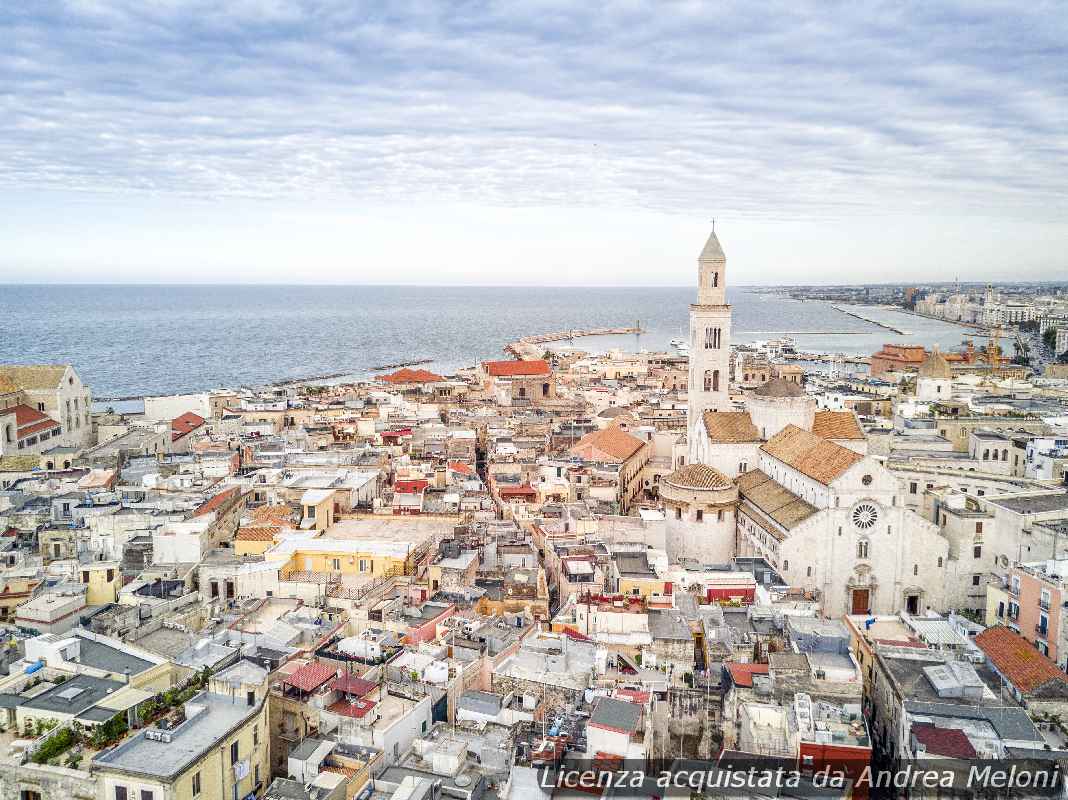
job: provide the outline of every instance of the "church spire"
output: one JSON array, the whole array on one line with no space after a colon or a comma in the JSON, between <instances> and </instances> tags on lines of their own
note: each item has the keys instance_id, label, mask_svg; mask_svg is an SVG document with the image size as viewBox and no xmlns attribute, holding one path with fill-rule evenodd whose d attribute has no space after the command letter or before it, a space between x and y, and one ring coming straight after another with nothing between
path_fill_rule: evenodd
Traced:
<instances>
[{"instance_id":1,"label":"church spire","mask_svg":"<svg viewBox=\"0 0 1068 800\"><path fill-rule=\"evenodd\" d=\"M699 257L699 262L706 262L710 261L725 262L725 256L717 236L713 227L713 229L709 236Z\"/></svg>"}]
</instances>

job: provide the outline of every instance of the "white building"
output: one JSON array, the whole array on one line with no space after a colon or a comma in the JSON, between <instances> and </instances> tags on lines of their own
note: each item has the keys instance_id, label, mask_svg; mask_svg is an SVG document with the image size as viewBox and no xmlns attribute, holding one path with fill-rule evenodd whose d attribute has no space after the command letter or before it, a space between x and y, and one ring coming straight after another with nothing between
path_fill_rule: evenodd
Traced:
<instances>
[{"instance_id":1,"label":"white building","mask_svg":"<svg viewBox=\"0 0 1068 800\"><path fill-rule=\"evenodd\" d=\"M731 315L730 306L726 304L726 259L714 230L710 235L698 259L699 279L697 303L690 305L690 341L687 421L690 438L690 461L694 460L695 429L705 410L726 411L731 409L729 390L730 336Z\"/></svg>"}]
</instances>

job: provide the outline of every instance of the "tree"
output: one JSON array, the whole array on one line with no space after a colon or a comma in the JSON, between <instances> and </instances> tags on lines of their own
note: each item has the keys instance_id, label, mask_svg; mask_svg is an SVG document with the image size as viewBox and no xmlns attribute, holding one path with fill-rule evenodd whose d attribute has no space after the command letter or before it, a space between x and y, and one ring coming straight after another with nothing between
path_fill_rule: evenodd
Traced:
<instances>
[{"instance_id":1,"label":"tree","mask_svg":"<svg viewBox=\"0 0 1068 800\"><path fill-rule=\"evenodd\" d=\"M1042 336L1043 342L1052 350L1054 350L1056 345L1057 329L1055 328L1049 328Z\"/></svg>"}]
</instances>

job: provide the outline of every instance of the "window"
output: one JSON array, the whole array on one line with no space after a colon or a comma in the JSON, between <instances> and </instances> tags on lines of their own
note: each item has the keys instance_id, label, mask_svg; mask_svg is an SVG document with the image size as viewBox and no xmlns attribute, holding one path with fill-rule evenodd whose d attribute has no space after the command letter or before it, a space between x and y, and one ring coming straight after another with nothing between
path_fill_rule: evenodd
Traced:
<instances>
[{"instance_id":1,"label":"window","mask_svg":"<svg viewBox=\"0 0 1068 800\"><path fill-rule=\"evenodd\" d=\"M910 486L909 488L910 494L914 495L917 494L918 486L917 482L910 482Z\"/></svg>"},{"instance_id":2,"label":"window","mask_svg":"<svg viewBox=\"0 0 1068 800\"><path fill-rule=\"evenodd\" d=\"M918 574L918 564L914 564L914 568L913 572L914 576L917 576Z\"/></svg>"},{"instance_id":3,"label":"window","mask_svg":"<svg viewBox=\"0 0 1068 800\"><path fill-rule=\"evenodd\" d=\"M702 522L703 520L703 510L697 510L696 513L696 521L698 522Z\"/></svg>"},{"instance_id":4,"label":"window","mask_svg":"<svg viewBox=\"0 0 1068 800\"><path fill-rule=\"evenodd\" d=\"M975 526L975 534L983 534L983 521L976 521Z\"/></svg>"},{"instance_id":5,"label":"window","mask_svg":"<svg viewBox=\"0 0 1068 800\"><path fill-rule=\"evenodd\" d=\"M340 558L333 558L331 561L331 566L334 571L340 571L341 567L341 562Z\"/></svg>"},{"instance_id":6,"label":"window","mask_svg":"<svg viewBox=\"0 0 1068 800\"><path fill-rule=\"evenodd\" d=\"M258 762L254 768L254 785L257 786L260 784L260 766Z\"/></svg>"},{"instance_id":7,"label":"window","mask_svg":"<svg viewBox=\"0 0 1068 800\"><path fill-rule=\"evenodd\" d=\"M938 568L942 568L943 564L943 558L938 556L937 563Z\"/></svg>"},{"instance_id":8,"label":"window","mask_svg":"<svg viewBox=\"0 0 1068 800\"><path fill-rule=\"evenodd\" d=\"M973 558L977 559L981 558L982 546L977 544L973 548Z\"/></svg>"},{"instance_id":9,"label":"window","mask_svg":"<svg viewBox=\"0 0 1068 800\"><path fill-rule=\"evenodd\" d=\"M140 794L141 800L154 800L154 794L152 790L148 789L141 789Z\"/></svg>"},{"instance_id":10,"label":"window","mask_svg":"<svg viewBox=\"0 0 1068 800\"><path fill-rule=\"evenodd\" d=\"M806 569L806 576L810 578L811 576L812 578L812 568L813 567L809 566Z\"/></svg>"},{"instance_id":11,"label":"window","mask_svg":"<svg viewBox=\"0 0 1068 800\"><path fill-rule=\"evenodd\" d=\"M236 740L230 744L230 759L232 765L237 763L239 759L239 742L240 741Z\"/></svg>"},{"instance_id":12,"label":"window","mask_svg":"<svg viewBox=\"0 0 1068 800\"><path fill-rule=\"evenodd\" d=\"M681 508L676 508L675 511L675 515L677 520L681 520L682 518L682 512Z\"/></svg>"},{"instance_id":13,"label":"window","mask_svg":"<svg viewBox=\"0 0 1068 800\"><path fill-rule=\"evenodd\" d=\"M972 579L972 585L976 587L980 586L981 578L981 574L973 574Z\"/></svg>"},{"instance_id":14,"label":"window","mask_svg":"<svg viewBox=\"0 0 1068 800\"><path fill-rule=\"evenodd\" d=\"M740 462L739 467L739 473L743 473L747 472L747 462L742 461L744 462Z\"/></svg>"},{"instance_id":15,"label":"window","mask_svg":"<svg viewBox=\"0 0 1068 800\"><path fill-rule=\"evenodd\" d=\"M718 522L722 522L724 517L724 513L722 509L717 510L717 520Z\"/></svg>"},{"instance_id":16,"label":"window","mask_svg":"<svg viewBox=\"0 0 1068 800\"><path fill-rule=\"evenodd\" d=\"M255 704L256 696L255 691L247 691L246 696L248 706L254 706ZM253 731L253 744L258 746L258 730L257 726L254 726Z\"/></svg>"},{"instance_id":17,"label":"window","mask_svg":"<svg viewBox=\"0 0 1068 800\"><path fill-rule=\"evenodd\" d=\"M878 511L873 505L866 503L862 503L854 508L851 516L854 525L858 528L865 530L872 528L875 524L878 518Z\"/></svg>"},{"instance_id":18,"label":"window","mask_svg":"<svg viewBox=\"0 0 1068 800\"><path fill-rule=\"evenodd\" d=\"M367 561L363 559L360 559L359 564L359 572L367 572Z\"/></svg>"},{"instance_id":19,"label":"window","mask_svg":"<svg viewBox=\"0 0 1068 800\"><path fill-rule=\"evenodd\" d=\"M856 550L858 559L867 559L869 556L869 543L867 539L862 539L857 542L857 546Z\"/></svg>"},{"instance_id":20,"label":"window","mask_svg":"<svg viewBox=\"0 0 1068 800\"><path fill-rule=\"evenodd\" d=\"M114 581L115 577L115 569L108 569L106 575L106 579L109 583Z\"/></svg>"},{"instance_id":21,"label":"window","mask_svg":"<svg viewBox=\"0 0 1068 800\"><path fill-rule=\"evenodd\" d=\"M783 570L788 570L789 568L789 561L784 559L783 564Z\"/></svg>"},{"instance_id":22,"label":"window","mask_svg":"<svg viewBox=\"0 0 1068 800\"><path fill-rule=\"evenodd\" d=\"M128 800L128 794L126 786L114 786L114 800Z\"/></svg>"}]
</instances>

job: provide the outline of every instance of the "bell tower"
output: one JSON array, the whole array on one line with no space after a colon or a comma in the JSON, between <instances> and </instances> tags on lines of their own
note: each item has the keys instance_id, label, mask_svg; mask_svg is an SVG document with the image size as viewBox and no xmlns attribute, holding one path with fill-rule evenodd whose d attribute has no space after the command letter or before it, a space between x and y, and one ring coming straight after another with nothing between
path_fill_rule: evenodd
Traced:
<instances>
[{"instance_id":1,"label":"bell tower","mask_svg":"<svg viewBox=\"0 0 1068 800\"><path fill-rule=\"evenodd\" d=\"M697 450L697 422L706 410L721 411L730 410L729 379L731 308L726 302L726 259L714 228L698 258L698 286L697 303L690 305L690 338L687 419L689 462L694 463Z\"/></svg>"}]
</instances>

